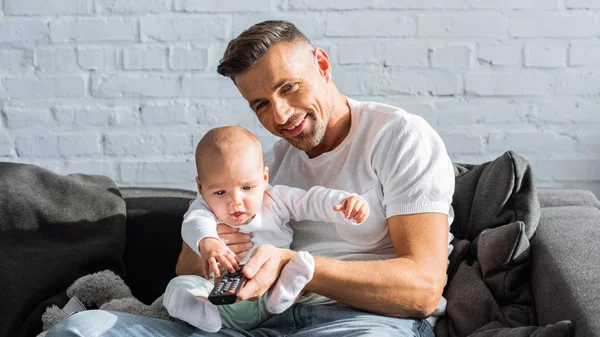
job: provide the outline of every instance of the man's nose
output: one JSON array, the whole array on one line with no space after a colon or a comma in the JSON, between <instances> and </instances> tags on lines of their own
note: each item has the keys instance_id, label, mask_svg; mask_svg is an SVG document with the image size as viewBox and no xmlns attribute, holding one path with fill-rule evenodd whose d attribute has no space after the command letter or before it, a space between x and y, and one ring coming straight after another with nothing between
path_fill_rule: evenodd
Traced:
<instances>
[{"instance_id":1,"label":"man's nose","mask_svg":"<svg viewBox=\"0 0 600 337\"><path fill-rule=\"evenodd\" d=\"M273 106L274 122L277 124L282 125L286 123L293 112L293 110L286 100L282 99L278 99L273 101Z\"/></svg>"}]
</instances>

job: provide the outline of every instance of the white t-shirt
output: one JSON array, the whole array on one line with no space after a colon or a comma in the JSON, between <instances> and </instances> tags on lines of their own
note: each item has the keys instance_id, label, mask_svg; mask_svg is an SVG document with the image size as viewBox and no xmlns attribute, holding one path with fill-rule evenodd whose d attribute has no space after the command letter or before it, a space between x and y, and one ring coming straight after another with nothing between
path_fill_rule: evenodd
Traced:
<instances>
[{"instance_id":1,"label":"white t-shirt","mask_svg":"<svg viewBox=\"0 0 600 337\"><path fill-rule=\"evenodd\" d=\"M312 254L344 260L377 260L395 258L396 254L388 230L387 218L397 215L430 212L449 214L449 227L453 219L451 204L454 188L454 169L443 142L439 136L424 119L396 107L374 102L361 102L348 98L351 114L351 127L348 135L337 148L310 160L305 152L297 149L284 140L279 140L265 157L272 183L293 186L305 189L318 185L359 194L370 204L370 216L361 226L326 226L316 221L291 221L290 226L295 230L291 249L308 251ZM448 248L450 253L452 236L450 235Z\"/></svg>"},{"instance_id":2,"label":"white t-shirt","mask_svg":"<svg viewBox=\"0 0 600 337\"><path fill-rule=\"evenodd\" d=\"M298 221L313 220L330 223L329 227L335 224L346 225L357 225L354 221L344 217L342 212L334 211L333 207L353 194L344 191L315 186L307 190L280 185L270 186L265 192L260 210L249 223L236 227L243 233L252 233L253 249L262 244L270 244L282 248L289 248L292 241L292 230L288 224L290 220ZM219 239L216 229L218 223L226 223L217 219L199 192L196 198L185 214L182 226L182 239L199 255L198 242L207 236Z\"/></svg>"}]
</instances>

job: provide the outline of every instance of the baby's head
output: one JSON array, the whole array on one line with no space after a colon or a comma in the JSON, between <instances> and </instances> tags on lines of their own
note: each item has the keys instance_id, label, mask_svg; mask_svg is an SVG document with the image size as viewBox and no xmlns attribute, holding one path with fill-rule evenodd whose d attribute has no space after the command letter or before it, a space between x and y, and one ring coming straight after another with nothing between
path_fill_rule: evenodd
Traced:
<instances>
[{"instance_id":1,"label":"baby's head","mask_svg":"<svg viewBox=\"0 0 600 337\"><path fill-rule=\"evenodd\" d=\"M196 179L199 191L217 218L231 225L238 226L250 221L260 209L268 182L268 168L264 166L262 149L259 141L250 131L238 126L227 126L211 129L199 142L196 149L196 163L198 175Z\"/></svg>"}]
</instances>

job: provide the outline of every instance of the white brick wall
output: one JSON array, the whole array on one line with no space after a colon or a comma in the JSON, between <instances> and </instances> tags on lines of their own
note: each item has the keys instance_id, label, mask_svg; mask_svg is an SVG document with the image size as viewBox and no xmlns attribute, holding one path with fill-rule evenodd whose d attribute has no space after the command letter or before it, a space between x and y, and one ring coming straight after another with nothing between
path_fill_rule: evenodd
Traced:
<instances>
[{"instance_id":1,"label":"white brick wall","mask_svg":"<svg viewBox=\"0 0 600 337\"><path fill-rule=\"evenodd\" d=\"M334 80L342 92L358 99L375 100L399 106L424 117L442 135L453 161L475 163L487 161L512 148L532 162L539 185L591 189L600 196L600 0L253 0L0 0L0 160L33 163L64 174L81 172L108 175L122 185L143 185L194 188L193 152L195 144L210 127L238 123L254 131L267 148L275 139L262 128L230 81L217 75L215 68L228 41L255 22L276 18L294 21L316 45L326 50L332 59Z\"/></svg>"}]
</instances>

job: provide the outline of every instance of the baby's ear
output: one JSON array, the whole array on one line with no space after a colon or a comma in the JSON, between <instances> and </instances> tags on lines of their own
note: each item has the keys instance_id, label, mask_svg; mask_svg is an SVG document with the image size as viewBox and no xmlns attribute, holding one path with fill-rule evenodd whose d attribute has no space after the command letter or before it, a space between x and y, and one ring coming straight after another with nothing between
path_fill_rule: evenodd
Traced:
<instances>
[{"instance_id":1,"label":"baby's ear","mask_svg":"<svg viewBox=\"0 0 600 337\"><path fill-rule=\"evenodd\" d=\"M198 191L201 191L202 190L200 180L198 176L195 177L196 184L197 182Z\"/></svg>"},{"instance_id":2,"label":"baby's ear","mask_svg":"<svg viewBox=\"0 0 600 337\"><path fill-rule=\"evenodd\" d=\"M267 185L269 181L269 175L268 171L269 171L267 166L265 166L264 169L264 180Z\"/></svg>"}]
</instances>

